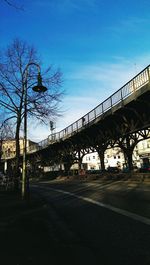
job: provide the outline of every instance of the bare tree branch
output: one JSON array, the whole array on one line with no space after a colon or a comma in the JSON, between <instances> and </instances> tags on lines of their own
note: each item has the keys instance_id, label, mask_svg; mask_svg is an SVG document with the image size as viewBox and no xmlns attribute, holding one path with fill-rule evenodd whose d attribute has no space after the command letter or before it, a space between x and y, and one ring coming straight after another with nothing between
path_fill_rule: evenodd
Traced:
<instances>
[{"instance_id":1,"label":"bare tree branch","mask_svg":"<svg viewBox=\"0 0 150 265\"><path fill-rule=\"evenodd\" d=\"M60 111L59 106L63 95L63 91L61 87L62 81L62 74L60 69L55 69L52 65L44 71L42 75L43 79L43 84L49 88L45 93L36 93L32 91L31 87L36 84L37 80L37 69L34 65L40 65L40 62L38 58L37 52L34 47L30 46L25 42L18 39L15 39L9 46L6 50L1 52L0 63L0 114L6 113L8 120L11 116L16 122L16 130L15 134L16 144L16 169L19 164L19 154L20 150L19 143L19 139L21 126L24 115L25 109L25 96L25 87L27 90L27 107L28 119L33 119L45 123L57 116L60 115ZM12 3L9 0L8 3Z\"/></svg>"},{"instance_id":2,"label":"bare tree branch","mask_svg":"<svg viewBox=\"0 0 150 265\"><path fill-rule=\"evenodd\" d=\"M18 10L24 11L24 10L23 6L19 6L15 4L10 1L6 0L3 1L5 2L10 6Z\"/></svg>"}]
</instances>

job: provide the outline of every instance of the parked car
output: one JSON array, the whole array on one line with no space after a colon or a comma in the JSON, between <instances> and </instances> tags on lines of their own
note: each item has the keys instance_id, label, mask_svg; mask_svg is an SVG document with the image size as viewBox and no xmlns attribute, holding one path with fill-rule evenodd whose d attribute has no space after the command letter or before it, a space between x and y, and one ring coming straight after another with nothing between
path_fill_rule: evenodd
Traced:
<instances>
[{"instance_id":1,"label":"parked car","mask_svg":"<svg viewBox=\"0 0 150 265\"><path fill-rule=\"evenodd\" d=\"M86 173L89 174L101 174L106 171L102 171L101 169L98 170L92 169L90 170L86 170Z\"/></svg>"},{"instance_id":2,"label":"parked car","mask_svg":"<svg viewBox=\"0 0 150 265\"><path fill-rule=\"evenodd\" d=\"M122 169L122 173L129 173L130 172L129 167L125 166L127 167L125 167Z\"/></svg>"},{"instance_id":3,"label":"parked car","mask_svg":"<svg viewBox=\"0 0 150 265\"><path fill-rule=\"evenodd\" d=\"M109 167L107 168L107 172L112 173L119 173L120 171L121 170L117 167L115 166L113 167Z\"/></svg>"},{"instance_id":4,"label":"parked car","mask_svg":"<svg viewBox=\"0 0 150 265\"><path fill-rule=\"evenodd\" d=\"M122 173L129 173L131 171L127 165L126 168L125 166L122 170ZM135 172L139 172L139 168L137 166L133 166L133 167L132 171Z\"/></svg>"},{"instance_id":5,"label":"parked car","mask_svg":"<svg viewBox=\"0 0 150 265\"><path fill-rule=\"evenodd\" d=\"M139 170L139 172L146 173L150 173L150 165L148 164L143 164Z\"/></svg>"}]
</instances>

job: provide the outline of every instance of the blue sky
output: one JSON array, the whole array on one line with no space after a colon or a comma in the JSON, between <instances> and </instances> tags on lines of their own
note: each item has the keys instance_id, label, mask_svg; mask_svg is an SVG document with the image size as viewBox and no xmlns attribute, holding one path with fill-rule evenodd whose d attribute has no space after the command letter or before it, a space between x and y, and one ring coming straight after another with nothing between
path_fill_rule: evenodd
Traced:
<instances>
[{"instance_id":1,"label":"blue sky","mask_svg":"<svg viewBox=\"0 0 150 265\"><path fill-rule=\"evenodd\" d=\"M58 131L76 120L100 103L118 89L131 78L150 63L150 1L148 0L89 0L40 0L11 0L12 3L24 6L24 11L19 11L9 6L2 0L0 4L1 17L0 22L0 48L6 47L15 37L20 38L35 46L42 58L43 66L51 64L61 68L64 80L63 87L66 91L66 95L63 99L62 106L64 113L63 117L57 119L56 130ZM31 139L37 141L41 140L47 137L50 132L48 127L30 128L28 134Z\"/></svg>"}]
</instances>

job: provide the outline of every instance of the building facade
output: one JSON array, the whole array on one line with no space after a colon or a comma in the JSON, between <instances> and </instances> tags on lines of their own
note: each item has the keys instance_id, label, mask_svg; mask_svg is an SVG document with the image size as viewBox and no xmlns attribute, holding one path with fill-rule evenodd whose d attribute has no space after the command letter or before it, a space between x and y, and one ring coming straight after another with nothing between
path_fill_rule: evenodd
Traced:
<instances>
[{"instance_id":1,"label":"building facade","mask_svg":"<svg viewBox=\"0 0 150 265\"><path fill-rule=\"evenodd\" d=\"M7 156L7 158L12 157L14 157L16 154L16 143L15 139L12 139L8 140L4 140L2 143L2 157L4 160ZM20 154L23 154L23 139L22 137L19 141L20 147ZM27 149L30 148L31 145L36 144L38 144L32 141L28 140L27 141Z\"/></svg>"},{"instance_id":2,"label":"building facade","mask_svg":"<svg viewBox=\"0 0 150 265\"><path fill-rule=\"evenodd\" d=\"M139 168L144 164L150 164L150 139L145 139L147 140L140 141L136 146L133 152L133 157L132 155L133 161L133 166ZM122 169L126 166L126 162L124 156L124 155L121 149L117 147L113 148L111 148L106 150L105 153L105 159L104 157L105 166L106 170L108 167L117 167L121 169ZM95 153L90 153L84 156L83 161L84 167L88 170L98 170L101 168L100 164L100 160L97 152L93 152Z\"/></svg>"}]
</instances>

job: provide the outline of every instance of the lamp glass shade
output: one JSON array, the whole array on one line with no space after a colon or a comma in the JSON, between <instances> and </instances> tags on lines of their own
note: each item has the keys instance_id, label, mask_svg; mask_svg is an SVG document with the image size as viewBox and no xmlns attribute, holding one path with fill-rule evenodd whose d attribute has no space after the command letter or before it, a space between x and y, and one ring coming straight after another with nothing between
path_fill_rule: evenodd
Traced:
<instances>
[{"instance_id":1,"label":"lamp glass shade","mask_svg":"<svg viewBox=\"0 0 150 265\"><path fill-rule=\"evenodd\" d=\"M38 78L38 81L37 85L32 88L33 91L38 92L44 92L48 89L46 87L42 85L42 78L40 72L38 74L37 80Z\"/></svg>"},{"instance_id":2,"label":"lamp glass shade","mask_svg":"<svg viewBox=\"0 0 150 265\"><path fill-rule=\"evenodd\" d=\"M47 91L47 88L45 86L41 85L39 86L38 84L36 87L35 85L32 89L33 91L38 92L43 92Z\"/></svg>"}]
</instances>

